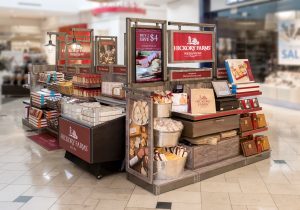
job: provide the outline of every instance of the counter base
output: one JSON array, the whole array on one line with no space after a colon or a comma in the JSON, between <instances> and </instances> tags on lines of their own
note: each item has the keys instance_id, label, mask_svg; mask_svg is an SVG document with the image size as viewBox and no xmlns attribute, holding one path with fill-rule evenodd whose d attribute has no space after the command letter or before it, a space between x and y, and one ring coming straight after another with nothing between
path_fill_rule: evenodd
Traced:
<instances>
[{"instance_id":1,"label":"counter base","mask_svg":"<svg viewBox=\"0 0 300 210\"><path fill-rule=\"evenodd\" d=\"M65 157L65 158L77 165L81 168L89 172L93 175L98 179L101 179L102 177L113 173L122 171L123 165L123 161L113 161L109 162L97 163L92 164L88 163L69 152L67 151L66 150Z\"/></svg>"},{"instance_id":2,"label":"counter base","mask_svg":"<svg viewBox=\"0 0 300 210\"><path fill-rule=\"evenodd\" d=\"M127 179L139 186L152 193L158 195L170 191L201 181L226 172L246 166L260 161L269 158L271 154L271 151L267 151L250 157L239 156L232 158L204 167L200 168L196 170L185 170L181 177L173 180L155 180L152 185L141 180L135 176L127 173Z\"/></svg>"}]
</instances>

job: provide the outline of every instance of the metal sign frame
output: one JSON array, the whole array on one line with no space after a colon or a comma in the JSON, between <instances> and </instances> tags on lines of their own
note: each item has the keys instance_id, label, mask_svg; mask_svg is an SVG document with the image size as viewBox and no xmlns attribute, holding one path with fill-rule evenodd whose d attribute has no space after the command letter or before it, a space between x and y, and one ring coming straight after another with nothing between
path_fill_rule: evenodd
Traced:
<instances>
[{"instance_id":1,"label":"metal sign frame","mask_svg":"<svg viewBox=\"0 0 300 210\"><path fill-rule=\"evenodd\" d=\"M217 77L216 76L217 62L216 41L216 37L217 29L215 24L194 23L178 22L168 22L168 25L178 26L178 30L168 30L169 43L168 48L169 53L168 58L169 63L198 63L211 62L212 64L213 74L213 78ZM173 54L174 50L172 49L174 48L173 43L173 32L192 33L212 34L212 60L204 60L188 61L184 61L180 62L174 61ZM194 27L198 29L192 30L182 30L182 27Z\"/></svg>"},{"instance_id":2,"label":"metal sign frame","mask_svg":"<svg viewBox=\"0 0 300 210\"><path fill-rule=\"evenodd\" d=\"M128 92L127 91L126 110L126 158L125 156L126 162L126 169L127 173L129 173L148 183L152 184L153 182L154 175L153 170L153 152L154 148L153 143L153 102L152 98L144 94L142 90L138 91L133 90ZM130 125L132 108L131 103L132 105L132 101L142 101L146 101L149 107L148 133L148 143L147 147L149 148L148 163L148 172L147 176L142 175L142 174L130 167L129 163L130 159L130 153L129 155L130 147Z\"/></svg>"},{"instance_id":3,"label":"metal sign frame","mask_svg":"<svg viewBox=\"0 0 300 210\"><path fill-rule=\"evenodd\" d=\"M167 21L165 20L143 19L135 18L126 18L126 40L125 44L126 48L126 58L125 56L128 72L128 85L132 87L151 87L155 86L162 85L168 80L167 73L167 58L166 60L167 52ZM162 71L162 81L147 82L143 83L141 82L137 83L135 76L136 71L135 62L135 30L136 28L155 29L161 29L162 33L161 38L162 43L161 50L162 54L161 57L162 63L161 67Z\"/></svg>"},{"instance_id":4,"label":"metal sign frame","mask_svg":"<svg viewBox=\"0 0 300 210\"><path fill-rule=\"evenodd\" d=\"M102 65L116 65L118 62L118 37L116 36L95 36L95 66ZM100 53L99 44L104 40L114 41L115 43L116 55L116 59L115 63L111 64L100 64L99 61L99 57Z\"/></svg>"}]
</instances>

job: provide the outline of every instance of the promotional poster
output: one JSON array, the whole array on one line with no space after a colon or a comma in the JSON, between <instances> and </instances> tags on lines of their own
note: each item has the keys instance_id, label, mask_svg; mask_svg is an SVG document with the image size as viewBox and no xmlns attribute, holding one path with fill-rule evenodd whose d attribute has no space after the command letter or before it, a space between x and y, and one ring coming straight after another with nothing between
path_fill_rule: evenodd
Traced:
<instances>
[{"instance_id":1,"label":"promotional poster","mask_svg":"<svg viewBox=\"0 0 300 210\"><path fill-rule=\"evenodd\" d=\"M98 45L99 52L98 55L99 56L98 60L98 64L117 64L117 56L116 45L116 41L112 39L110 40L106 40L102 39L104 40L99 40Z\"/></svg>"},{"instance_id":2,"label":"promotional poster","mask_svg":"<svg viewBox=\"0 0 300 210\"><path fill-rule=\"evenodd\" d=\"M147 29L137 28L135 31L135 44L136 52L135 56L136 69L135 73L137 83L148 82L163 81L162 66L162 29Z\"/></svg>"}]
</instances>

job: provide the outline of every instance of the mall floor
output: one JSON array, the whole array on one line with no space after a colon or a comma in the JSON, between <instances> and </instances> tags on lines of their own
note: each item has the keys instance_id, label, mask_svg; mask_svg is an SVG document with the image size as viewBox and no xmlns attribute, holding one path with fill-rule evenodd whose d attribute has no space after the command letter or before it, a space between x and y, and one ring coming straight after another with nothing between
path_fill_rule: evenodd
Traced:
<instances>
[{"instance_id":1,"label":"mall floor","mask_svg":"<svg viewBox=\"0 0 300 210\"><path fill-rule=\"evenodd\" d=\"M21 119L23 112L22 99L17 99L3 104L0 109L0 210L19 209L38 210L49 209L53 210L64 209L74 210L83 209L103 209L112 210L125 209L129 210L146 209L155 209L158 202L171 202L173 210L231 210L273 210L277 209L284 210L291 210L300 209L300 111L293 110L267 105L263 105L268 121L270 130L268 134L271 141L272 151L271 158L212 178L174 191L155 196L126 180L125 172L105 177L99 180L76 166L64 158L64 150L48 152L25 137L32 134L22 128Z\"/></svg>"}]
</instances>

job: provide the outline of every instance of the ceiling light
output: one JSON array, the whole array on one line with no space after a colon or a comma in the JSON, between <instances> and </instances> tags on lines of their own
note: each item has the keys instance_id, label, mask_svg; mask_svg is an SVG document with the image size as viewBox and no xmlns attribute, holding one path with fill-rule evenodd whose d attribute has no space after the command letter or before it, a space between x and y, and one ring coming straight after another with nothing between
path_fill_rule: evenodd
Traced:
<instances>
[{"instance_id":1,"label":"ceiling light","mask_svg":"<svg viewBox=\"0 0 300 210\"><path fill-rule=\"evenodd\" d=\"M49 40L47 44L44 45L48 48L47 49L48 53L53 53L54 50L56 46L55 43L54 45L51 39L51 34L49 34Z\"/></svg>"},{"instance_id":2,"label":"ceiling light","mask_svg":"<svg viewBox=\"0 0 300 210\"><path fill-rule=\"evenodd\" d=\"M75 35L74 36L74 32L73 30L73 35L72 42L70 42L66 45L70 45L73 52L81 51L82 48L81 43L77 41Z\"/></svg>"}]
</instances>

